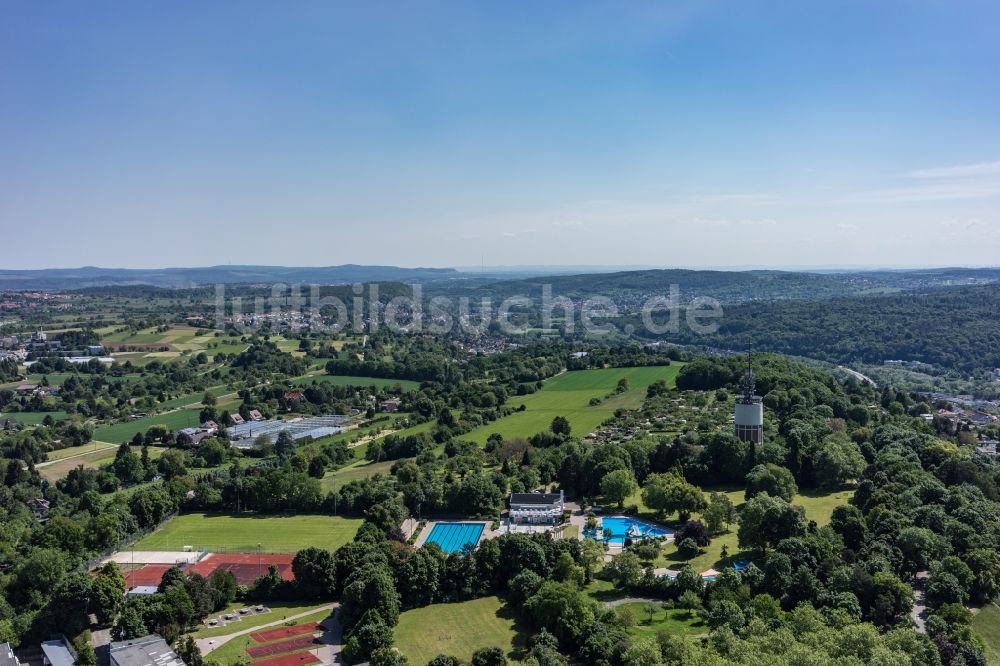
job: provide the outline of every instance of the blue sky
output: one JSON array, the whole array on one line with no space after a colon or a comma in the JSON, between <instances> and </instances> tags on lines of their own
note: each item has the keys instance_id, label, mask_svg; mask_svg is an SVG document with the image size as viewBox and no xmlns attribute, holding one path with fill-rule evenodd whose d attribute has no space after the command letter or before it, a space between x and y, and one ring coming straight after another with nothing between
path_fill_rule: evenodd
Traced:
<instances>
[{"instance_id":1,"label":"blue sky","mask_svg":"<svg viewBox=\"0 0 1000 666\"><path fill-rule=\"evenodd\" d=\"M0 230L17 250L4 254L3 268L94 265L125 267L243 263L326 265L352 262L413 266L557 264L700 266L993 265L1000 263L1000 40L995 39L1000 9L987 2L695 2L397 3L274 2L42 3L24 0L0 4Z\"/></svg>"}]
</instances>

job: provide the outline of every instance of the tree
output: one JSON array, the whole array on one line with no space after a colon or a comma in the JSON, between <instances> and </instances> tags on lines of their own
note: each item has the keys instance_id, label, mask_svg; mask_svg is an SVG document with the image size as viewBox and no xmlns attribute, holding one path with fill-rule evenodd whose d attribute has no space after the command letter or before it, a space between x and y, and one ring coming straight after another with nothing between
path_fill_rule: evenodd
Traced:
<instances>
[{"instance_id":1,"label":"tree","mask_svg":"<svg viewBox=\"0 0 1000 666\"><path fill-rule=\"evenodd\" d=\"M662 514L669 514L676 511L681 521L686 521L691 513L703 510L707 505L704 495L699 488L687 482L680 474L673 473L659 474L650 474L643 488L642 495L643 501L646 506Z\"/></svg>"},{"instance_id":2,"label":"tree","mask_svg":"<svg viewBox=\"0 0 1000 666\"><path fill-rule=\"evenodd\" d=\"M708 531L704 524L696 520L689 520L674 533L674 541L681 541L688 538L693 540L698 547L705 547L709 545L711 541Z\"/></svg>"},{"instance_id":3,"label":"tree","mask_svg":"<svg viewBox=\"0 0 1000 666\"><path fill-rule=\"evenodd\" d=\"M278 435L274 448L276 454L280 457L285 457L289 456L294 452L295 446L295 441L287 430L283 430Z\"/></svg>"},{"instance_id":4,"label":"tree","mask_svg":"<svg viewBox=\"0 0 1000 666\"><path fill-rule=\"evenodd\" d=\"M95 573L92 583L90 606L90 611L94 613L99 623L106 626L113 623L123 603L127 587L125 579L116 563L108 562L99 568Z\"/></svg>"},{"instance_id":5,"label":"tree","mask_svg":"<svg viewBox=\"0 0 1000 666\"><path fill-rule=\"evenodd\" d=\"M506 666L507 660L504 651L499 647L488 647L478 649L472 654L471 666Z\"/></svg>"},{"instance_id":6,"label":"tree","mask_svg":"<svg viewBox=\"0 0 1000 666\"><path fill-rule=\"evenodd\" d=\"M714 602L710 609L705 623L714 630L726 626L735 633L739 633L746 624L746 619L743 612L735 602L725 599Z\"/></svg>"},{"instance_id":7,"label":"tree","mask_svg":"<svg viewBox=\"0 0 1000 666\"><path fill-rule=\"evenodd\" d=\"M901 530L896 537L896 544L904 558L904 570L914 572L927 569L932 561L940 559L947 552L948 544L944 537L935 533L929 529L917 527L908 527Z\"/></svg>"},{"instance_id":8,"label":"tree","mask_svg":"<svg viewBox=\"0 0 1000 666\"><path fill-rule=\"evenodd\" d=\"M677 555L683 559L691 559L699 554L700 550L696 542L690 538L685 538L680 541L677 546Z\"/></svg>"},{"instance_id":9,"label":"tree","mask_svg":"<svg viewBox=\"0 0 1000 666\"><path fill-rule=\"evenodd\" d=\"M836 433L825 438L813 457L813 466L819 486L828 489L834 489L842 486L846 483L860 477L866 466L866 462L858 447L846 434Z\"/></svg>"},{"instance_id":10,"label":"tree","mask_svg":"<svg viewBox=\"0 0 1000 666\"><path fill-rule=\"evenodd\" d=\"M723 525L727 531L730 524L733 522L735 514L735 508L732 501L724 493L712 492L708 504L708 506L701 512L706 523L709 533L713 535L720 534L724 531Z\"/></svg>"},{"instance_id":11,"label":"tree","mask_svg":"<svg viewBox=\"0 0 1000 666\"><path fill-rule=\"evenodd\" d=\"M770 463L755 466L746 476L746 487L744 499L748 500L761 493L765 493L773 497L779 497L787 502L791 502L798 490L793 476L787 468Z\"/></svg>"},{"instance_id":12,"label":"tree","mask_svg":"<svg viewBox=\"0 0 1000 666\"><path fill-rule=\"evenodd\" d=\"M781 498L769 496L765 493L756 496L746 502L740 514L740 524L738 530L738 543L741 548L773 548L783 539L803 535L805 531L805 522L800 508L793 506Z\"/></svg>"},{"instance_id":13,"label":"tree","mask_svg":"<svg viewBox=\"0 0 1000 666\"><path fill-rule=\"evenodd\" d=\"M910 586L891 573L879 572L873 576L873 587L872 602L868 612L868 618L874 623L883 627L893 626L901 621L910 613L913 602L913 592Z\"/></svg>"},{"instance_id":14,"label":"tree","mask_svg":"<svg viewBox=\"0 0 1000 666\"><path fill-rule=\"evenodd\" d=\"M296 587L304 598L315 599L328 599L333 598L336 588L335 567L333 555L327 550L314 547L309 547L298 552L293 559L292 566Z\"/></svg>"},{"instance_id":15,"label":"tree","mask_svg":"<svg viewBox=\"0 0 1000 666\"><path fill-rule=\"evenodd\" d=\"M204 661L201 652L194 639L190 634L181 639L175 648L176 653L186 666L204 666Z\"/></svg>"},{"instance_id":16,"label":"tree","mask_svg":"<svg viewBox=\"0 0 1000 666\"><path fill-rule=\"evenodd\" d=\"M583 595L572 585L550 581L543 584L539 591L525 603L525 614L536 626L545 628L558 638L564 647L579 645L580 641L586 630L595 621L595 611L593 602Z\"/></svg>"},{"instance_id":17,"label":"tree","mask_svg":"<svg viewBox=\"0 0 1000 666\"><path fill-rule=\"evenodd\" d=\"M147 635L149 631L143 621L142 616L134 605L130 604L126 604L119 616L112 630L112 638L117 641L127 640L140 637Z\"/></svg>"},{"instance_id":18,"label":"tree","mask_svg":"<svg viewBox=\"0 0 1000 666\"><path fill-rule=\"evenodd\" d=\"M623 469L619 469L610 472L603 477L600 484L600 489L603 496L607 499L617 504L619 508L624 507L624 500L634 492L638 487L634 476L631 470Z\"/></svg>"},{"instance_id":19,"label":"tree","mask_svg":"<svg viewBox=\"0 0 1000 666\"><path fill-rule=\"evenodd\" d=\"M551 423L550 429L555 435L569 436L571 431L571 425L566 417L560 416L556 416Z\"/></svg>"},{"instance_id":20,"label":"tree","mask_svg":"<svg viewBox=\"0 0 1000 666\"><path fill-rule=\"evenodd\" d=\"M184 454L180 451L176 449L170 449L163 453L157 463L157 470L168 480L187 475L187 470L184 461Z\"/></svg>"}]
</instances>

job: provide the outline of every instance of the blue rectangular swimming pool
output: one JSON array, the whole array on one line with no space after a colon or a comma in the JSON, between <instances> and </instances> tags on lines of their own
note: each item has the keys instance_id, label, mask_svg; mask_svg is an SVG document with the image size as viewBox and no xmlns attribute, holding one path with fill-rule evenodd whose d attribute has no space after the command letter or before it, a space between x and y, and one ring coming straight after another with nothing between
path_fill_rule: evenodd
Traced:
<instances>
[{"instance_id":1,"label":"blue rectangular swimming pool","mask_svg":"<svg viewBox=\"0 0 1000 666\"><path fill-rule=\"evenodd\" d=\"M486 526L482 523L438 522L434 526L424 543L436 543L445 554L462 551L468 544L475 548Z\"/></svg>"}]
</instances>

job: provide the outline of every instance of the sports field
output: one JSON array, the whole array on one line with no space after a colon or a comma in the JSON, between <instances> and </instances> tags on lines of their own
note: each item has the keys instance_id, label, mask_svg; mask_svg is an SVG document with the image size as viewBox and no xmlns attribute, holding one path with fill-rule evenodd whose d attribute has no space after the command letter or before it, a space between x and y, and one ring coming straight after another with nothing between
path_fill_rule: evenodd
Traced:
<instances>
[{"instance_id":1,"label":"sports field","mask_svg":"<svg viewBox=\"0 0 1000 666\"><path fill-rule=\"evenodd\" d=\"M425 664L439 654L451 655L466 663L470 662L473 652L481 648L496 646L501 647L509 655L523 643L523 637L515 626L514 613L503 605L500 599L494 596L458 603L436 604L400 613L399 623L395 630L395 645L411 664Z\"/></svg>"},{"instance_id":2,"label":"sports field","mask_svg":"<svg viewBox=\"0 0 1000 666\"><path fill-rule=\"evenodd\" d=\"M259 543L262 553L293 553L310 546L333 550L352 540L362 520L324 515L284 515L268 516L194 513L177 516L136 544L136 550L181 550L186 546L192 546L195 551L208 550L214 552L257 552Z\"/></svg>"},{"instance_id":3,"label":"sports field","mask_svg":"<svg viewBox=\"0 0 1000 666\"><path fill-rule=\"evenodd\" d=\"M548 429L556 416L565 416L569 421L574 435L584 435L593 431L619 408L638 408L645 397L647 386L662 378L672 387L682 363L675 362L668 366L593 369L567 372L545 381L543 389L531 395L509 398L507 405L516 408L524 404L525 411L512 414L502 419L473 430L462 438L484 444L491 433L498 433L506 438L527 437ZM629 381L629 391L604 398L615 391L618 382L623 377ZM593 398L603 399L598 405L589 405Z\"/></svg>"},{"instance_id":4,"label":"sports field","mask_svg":"<svg viewBox=\"0 0 1000 666\"><path fill-rule=\"evenodd\" d=\"M314 382L363 387L390 387L398 385L407 391L419 388L419 383L414 381L397 379L392 379L358 376L322 374L304 377L295 380L295 385L308 385Z\"/></svg>"}]
</instances>

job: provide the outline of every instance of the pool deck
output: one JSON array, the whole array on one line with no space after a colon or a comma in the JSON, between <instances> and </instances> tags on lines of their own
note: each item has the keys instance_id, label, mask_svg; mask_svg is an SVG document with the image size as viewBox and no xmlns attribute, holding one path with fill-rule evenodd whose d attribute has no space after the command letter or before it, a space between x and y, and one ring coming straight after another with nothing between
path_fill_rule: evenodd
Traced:
<instances>
[{"instance_id":1,"label":"pool deck","mask_svg":"<svg viewBox=\"0 0 1000 666\"><path fill-rule=\"evenodd\" d=\"M435 526L439 523L458 523L481 524L484 528L479 540L476 545L487 539L495 538L501 534L500 530L495 531L491 529L491 521L483 521L456 519L452 520L442 519L435 521L428 521L414 543L414 548L419 548L423 546Z\"/></svg>"}]
</instances>

